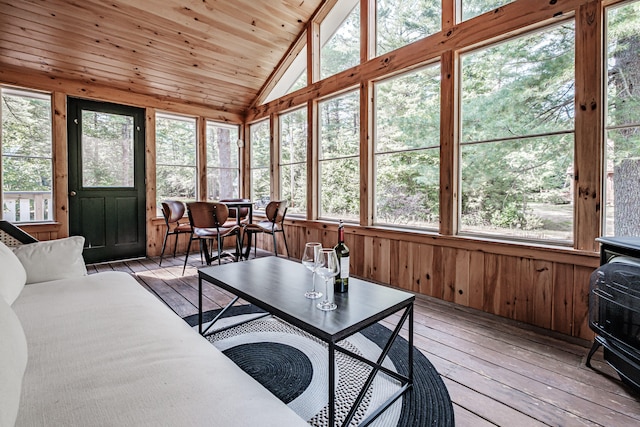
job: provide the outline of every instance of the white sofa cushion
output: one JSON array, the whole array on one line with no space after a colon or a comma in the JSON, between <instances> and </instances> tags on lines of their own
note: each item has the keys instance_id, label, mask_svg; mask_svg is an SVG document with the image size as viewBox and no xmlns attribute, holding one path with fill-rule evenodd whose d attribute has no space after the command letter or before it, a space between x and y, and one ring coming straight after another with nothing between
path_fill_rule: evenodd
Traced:
<instances>
[{"instance_id":1,"label":"white sofa cushion","mask_svg":"<svg viewBox=\"0 0 640 427\"><path fill-rule=\"evenodd\" d=\"M33 243L14 247L13 251L24 267L27 277L26 283L29 284L75 277L87 275L87 271L82 254L84 243L84 237L78 236L73 236L67 238Z\"/></svg>"},{"instance_id":2,"label":"white sofa cushion","mask_svg":"<svg viewBox=\"0 0 640 427\"><path fill-rule=\"evenodd\" d=\"M3 298L10 306L16 300L25 285L27 275L23 266L12 250L0 241L0 298Z\"/></svg>"},{"instance_id":3,"label":"white sofa cushion","mask_svg":"<svg viewBox=\"0 0 640 427\"><path fill-rule=\"evenodd\" d=\"M214 426L308 427L305 421L191 328L171 310L125 272L105 272L82 277L26 286L13 307L24 328L29 348L29 362L24 376L21 401L16 427L49 425L54 426Z\"/></svg>"},{"instance_id":4,"label":"white sofa cushion","mask_svg":"<svg viewBox=\"0 0 640 427\"><path fill-rule=\"evenodd\" d=\"M19 407L23 377L27 363L27 345L24 333L17 316L3 298L0 298L0 426L13 426L16 420Z\"/></svg>"}]
</instances>

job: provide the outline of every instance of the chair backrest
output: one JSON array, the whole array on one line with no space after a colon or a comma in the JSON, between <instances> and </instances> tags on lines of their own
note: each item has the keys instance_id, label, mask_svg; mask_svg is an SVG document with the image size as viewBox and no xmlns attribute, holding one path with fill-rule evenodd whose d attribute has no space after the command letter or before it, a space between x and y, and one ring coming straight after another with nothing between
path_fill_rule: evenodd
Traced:
<instances>
[{"instance_id":1,"label":"chair backrest","mask_svg":"<svg viewBox=\"0 0 640 427\"><path fill-rule=\"evenodd\" d=\"M222 203L231 202L248 202L252 201L250 199L238 198L226 198L228 199L224 199L218 200ZM239 213L239 217L242 219L246 218L249 214L249 208L245 207L239 209ZM229 218L236 218L236 213L238 210L234 208L229 210Z\"/></svg>"},{"instance_id":2,"label":"chair backrest","mask_svg":"<svg viewBox=\"0 0 640 427\"><path fill-rule=\"evenodd\" d=\"M282 223L284 220L286 214L288 202L287 200L270 201L265 209L265 213L268 220L274 223Z\"/></svg>"},{"instance_id":3,"label":"chair backrest","mask_svg":"<svg viewBox=\"0 0 640 427\"><path fill-rule=\"evenodd\" d=\"M222 203L208 202L192 202L187 204L188 214L192 227L197 228L218 228L224 224L227 220L229 215L229 210L227 206Z\"/></svg>"},{"instance_id":4,"label":"chair backrest","mask_svg":"<svg viewBox=\"0 0 640 427\"><path fill-rule=\"evenodd\" d=\"M5 220L0 220L0 239L6 246L11 247L15 247L24 244L34 243L38 241L32 236L22 230L11 223Z\"/></svg>"},{"instance_id":5,"label":"chair backrest","mask_svg":"<svg viewBox=\"0 0 640 427\"><path fill-rule=\"evenodd\" d=\"M184 216L185 210L185 206L183 202L179 201L170 200L166 200L162 202L162 211L167 225L171 224L176 223Z\"/></svg>"}]
</instances>

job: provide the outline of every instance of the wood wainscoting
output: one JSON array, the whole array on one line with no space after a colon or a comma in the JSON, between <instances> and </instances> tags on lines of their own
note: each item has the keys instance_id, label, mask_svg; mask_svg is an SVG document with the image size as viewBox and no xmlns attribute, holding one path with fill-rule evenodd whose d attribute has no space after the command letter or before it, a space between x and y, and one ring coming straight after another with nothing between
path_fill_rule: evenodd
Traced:
<instances>
[{"instance_id":1,"label":"wood wainscoting","mask_svg":"<svg viewBox=\"0 0 640 427\"><path fill-rule=\"evenodd\" d=\"M599 264L598 253L555 247L547 247L422 233L345 225L345 241L351 252L351 275L473 308L575 337L592 340L594 336L588 325L589 276ZM286 222L286 235L291 257L299 260L306 241L319 241L325 246L334 246L337 241L337 224L302 220L292 220ZM273 251L271 236L258 236L258 248ZM284 241L278 236L278 254L285 254Z\"/></svg>"},{"instance_id":2,"label":"wood wainscoting","mask_svg":"<svg viewBox=\"0 0 640 427\"><path fill-rule=\"evenodd\" d=\"M47 223L21 224L19 226L20 229L34 237L36 240L43 241L52 240L68 236L68 233L61 232L62 226L59 222L47 222Z\"/></svg>"}]
</instances>

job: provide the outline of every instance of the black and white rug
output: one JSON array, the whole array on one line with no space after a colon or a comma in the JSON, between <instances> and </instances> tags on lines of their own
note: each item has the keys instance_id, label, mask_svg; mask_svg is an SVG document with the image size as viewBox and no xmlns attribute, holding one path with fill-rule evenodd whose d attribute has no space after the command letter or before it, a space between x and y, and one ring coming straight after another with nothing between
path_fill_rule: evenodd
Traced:
<instances>
[{"instance_id":1,"label":"black and white rug","mask_svg":"<svg viewBox=\"0 0 640 427\"><path fill-rule=\"evenodd\" d=\"M267 316L210 336L208 340L313 426L327 426L328 411L327 406L328 368L327 345L319 340L277 318ZM437 371L420 351L414 348L414 387L375 420L372 426L454 426L454 416L452 404L447 390ZM342 422L372 368L341 353L336 352L336 398L337 402L336 421ZM343 347L371 359L376 360L392 332L380 324L375 324L339 343ZM357 425L400 387L398 381L382 373L378 373L351 425ZM388 369L407 374L407 341L398 337L384 363ZM251 306L234 307L216 324L216 328L255 316L260 311ZM217 311L204 312L204 321L208 322L216 315ZM184 318L192 326L197 325L197 315Z\"/></svg>"}]
</instances>

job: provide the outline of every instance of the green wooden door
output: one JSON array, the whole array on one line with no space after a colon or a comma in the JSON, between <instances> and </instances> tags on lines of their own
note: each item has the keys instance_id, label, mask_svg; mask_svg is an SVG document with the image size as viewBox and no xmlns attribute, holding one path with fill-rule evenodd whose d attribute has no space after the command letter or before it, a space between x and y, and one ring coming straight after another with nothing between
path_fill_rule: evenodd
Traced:
<instances>
[{"instance_id":1,"label":"green wooden door","mask_svg":"<svg viewBox=\"0 0 640 427\"><path fill-rule=\"evenodd\" d=\"M69 98L68 107L69 205L69 227L71 235L85 236L85 247L83 255L87 263L145 256L146 251L144 152L145 131L144 110L121 105Z\"/></svg>"}]
</instances>

